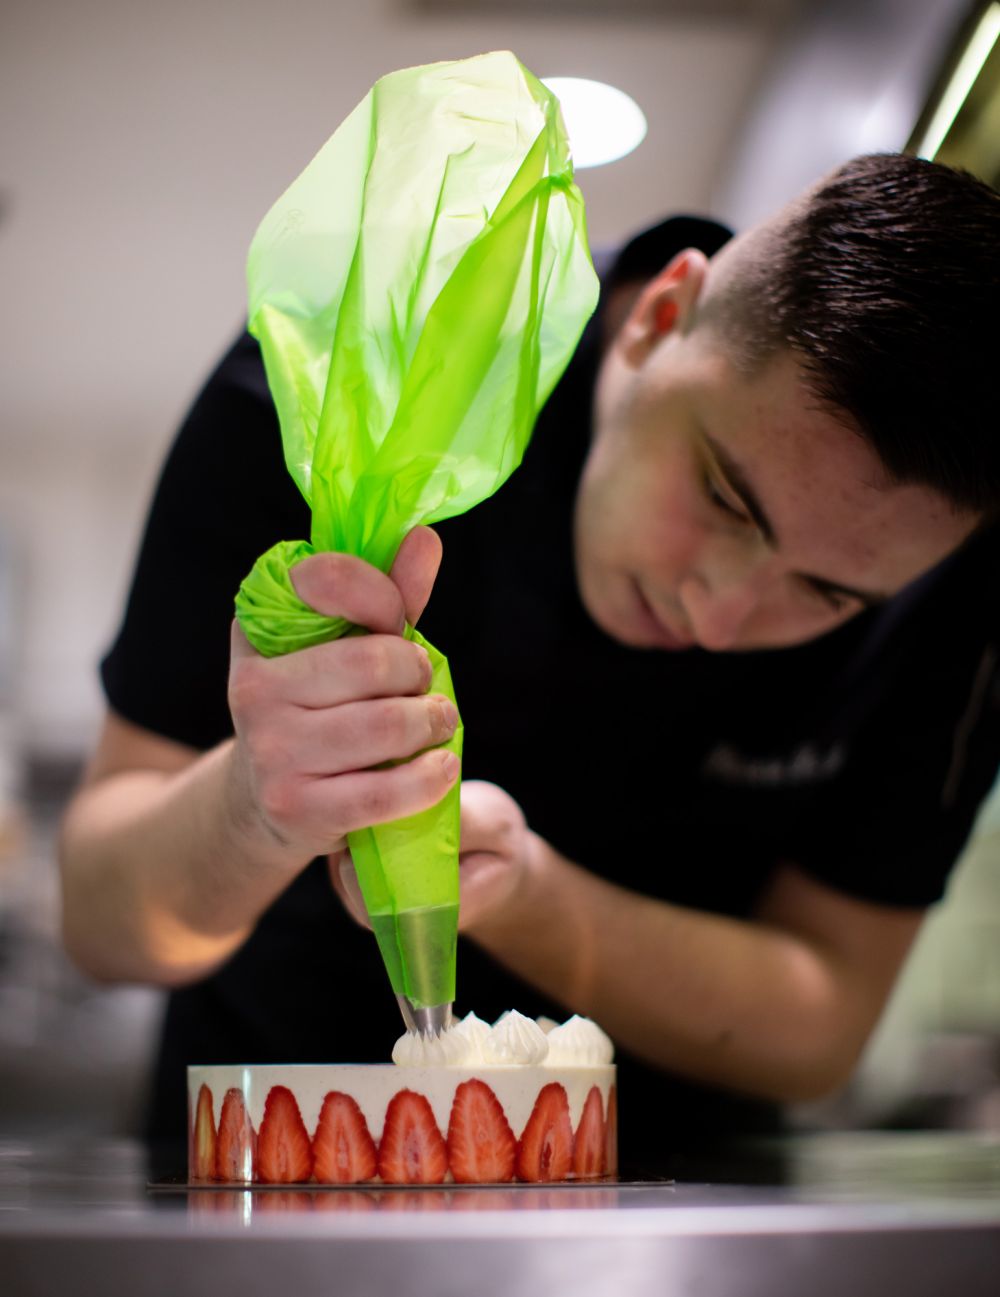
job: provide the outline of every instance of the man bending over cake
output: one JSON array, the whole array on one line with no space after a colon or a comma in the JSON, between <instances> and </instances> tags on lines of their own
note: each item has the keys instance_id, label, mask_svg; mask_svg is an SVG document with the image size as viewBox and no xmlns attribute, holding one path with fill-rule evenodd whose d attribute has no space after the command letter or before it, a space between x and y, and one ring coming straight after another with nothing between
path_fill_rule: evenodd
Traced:
<instances>
[{"instance_id":1,"label":"man bending over cake","mask_svg":"<svg viewBox=\"0 0 1000 1297\"><path fill-rule=\"evenodd\" d=\"M459 773L438 749L457 723L451 704L430 694L427 656L400 633L413 620L449 658L465 726L459 1007L489 1019L504 1011L595 1018L617 1043L628 1162L724 1133L777 1129L781 1104L828 1094L849 1078L929 905L938 900L999 763L1000 451L994 382L1000 346L1000 197L970 176L898 154L856 158L739 238L711 220L675 216L599 262L603 302L540 419L523 465L496 496L466 515L408 535L388 576L352 557L319 553L292 571L304 602L371 631L273 660L258 656L231 624L233 594L257 556L277 540L308 534L308 509L283 466L280 434L255 340L241 336L207 383L173 445L154 499L121 629L101 668L109 711L62 835L65 943L79 966L101 980L150 982L171 988L149 1122L151 1136L184 1136L184 1065L190 1062L385 1061L399 1025L375 941L361 928L345 833L435 804ZM166 643L157 628L160 607L174 608L176 631Z\"/></svg>"}]
</instances>

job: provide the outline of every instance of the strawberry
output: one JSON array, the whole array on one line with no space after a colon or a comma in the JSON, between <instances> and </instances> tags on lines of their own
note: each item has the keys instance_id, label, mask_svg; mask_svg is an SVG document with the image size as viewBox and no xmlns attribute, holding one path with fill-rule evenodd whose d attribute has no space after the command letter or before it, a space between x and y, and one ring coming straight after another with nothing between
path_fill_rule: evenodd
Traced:
<instances>
[{"instance_id":1,"label":"strawberry","mask_svg":"<svg viewBox=\"0 0 1000 1297\"><path fill-rule=\"evenodd\" d=\"M249 1183L253 1181L256 1146L256 1136L245 1106L242 1092L237 1088L231 1088L225 1093L220 1114L215 1157L214 1178L221 1181Z\"/></svg>"},{"instance_id":2,"label":"strawberry","mask_svg":"<svg viewBox=\"0 0 1000 1297\"><path fill-rule=\"evenodd\" d=\"M502 1107L491 1088L481 1080L473 1078L460 1084L456 1090L450 1116L447 1139L448 1161L454 1180L459 1183L506 1182L513 1178L516 1148L516 1140L507 1120Z\"/></svg>"},{"instance_id":3,"label":"strawberry","mask_svg":"<svg viewBox=\"0 0 1000 1297\"><path fill-rule=\"evenodd\" d=\"M535 1182L557 1181L565 1178L572 1165L573 1135L566 1092L561 1083L553 1082L544 1086L540 1092L517 1147L516 1172L520 1180Z\"/></svg>"},{"instance_id":4,"label":"strawberry","mask_svg":"<svg viewBox=\"0 0 1000 1297\"><path fill-rule=\"evenodd\" d=\"M607 1175L618 1175L618 1134L616 1086L612 1085L609 1091L606 1116L606 1153L605 1162Z\"/></svg>"},{"instance_id":5,"label":"strawberry","mask_svg":"<svg viewBox=\"0 0 1000 1297\"><path fill-rule=\"evenodd\" d=\"M603 1176L606 1170L606 1134L602 1100L599 1088L593 1085L587 1095L574 1140L572 1166L573 1174L578 1178L593 1178Z\"/></svg>"},{"instance_id":6,"label":"strawberry","mask_svg":"<svg viewBox=\"0 0 1000 1297\"><path fill-rule=\"evenodd\" d=\"M404 1088L393 1096L387 1108L383 1132L378 1152L378 1172L384 1182L403 1184L437 1184L444 1180L448 1168L447 1147L435 1121L430 1105L425 1096Z\"/></svg>"},{"instance_id":7,"label":"strawberry","mask_svg":"<svg viewBox=\"0 0 1000 1297\"><path fill-rule=\"evenodd\" d=\"M312 1172L312 1147L294 1095L285 1086L272 1086L268 1094L257 1142L257 1179L264 1183L296 1183L308 1181Z\"/></svg>"},{"instance_id":8,"label":"strawberry","mask_svg":"<svg viewBox=\"0 0 1000 1297\"><path fill-rule=\"evenodd\" d=\"M214 1177L216 1149L216 1131L214 1123L212 1094L207 1085L202 1084L198 1095L190 1151L190 1177L195 1180L208 1180Z\"/></svg>"},{"instance_id":9,"label":"strawberry","mask_svg":"<svg viewBox=\"0 0 1000 1297\"><path fill-rule=\"evenodd\" d=\"M344 1184L373 1179L377 1170L376 1148L363 1114L353 1098L341 1092L331 1091L325 1096L312 1145L315 1179L322 1183Z\"/></svg>"}]
</instances>

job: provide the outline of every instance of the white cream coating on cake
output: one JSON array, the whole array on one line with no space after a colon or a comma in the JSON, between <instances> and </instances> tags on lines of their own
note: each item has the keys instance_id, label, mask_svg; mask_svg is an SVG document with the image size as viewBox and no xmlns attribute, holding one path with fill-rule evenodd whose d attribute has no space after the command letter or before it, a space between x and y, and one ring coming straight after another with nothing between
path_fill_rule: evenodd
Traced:
<instances>
[{"instance_id":1,"label":"white cream coating on cake","mask_svg":"<svg viewBox=\"0 0 1000 1297\"><path fill-rule=\"evenodd\" d=\"M574 1015L564 1023L553 1027L547 1034L548 1051L545 1060L546 1066L571 1066L588 1065L595 1066L612 1063L614 1055L613 1042L599 1026L591 1020L578 1015Z\"/></svg>"}]
</instances>

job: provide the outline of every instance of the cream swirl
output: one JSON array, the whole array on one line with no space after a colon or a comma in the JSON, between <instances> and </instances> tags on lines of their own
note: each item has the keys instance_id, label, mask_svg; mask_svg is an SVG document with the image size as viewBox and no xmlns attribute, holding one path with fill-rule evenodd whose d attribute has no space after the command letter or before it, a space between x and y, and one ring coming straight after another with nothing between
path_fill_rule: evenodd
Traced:
<instances>
[{"instance_id":1,"label":"cream swirl","mask_svg":"<svg viewBox=\"0 0 1000 1297\"><path fill-rule=\"evenodd\" d=\"M541 1065L556 1067L577 1067L609 1064L614 1058L613 1042L592 1020L575 1015L560 1025L549 1019L534 1021L512 1009L501 1016L491 1028L472 1011L457 1024L439 1035L407 1032L397 1040L392 1052L393 1063L402 1067L455 1067Z\"/></svg>"},{"instance_id":2,"label":"cream swirl","mask_svg":"<svg viewBox=\"0 0 1000 1297\"><path fill-rule=\"evenodd\" d=\"M574 1015L564 1023L553 1028L547 1035L548 1053L545 1063L550 1066L591 1066L611 1063L614 1056L613 1042L594 1021L578 1015Z\"/></svg>"},{"instance_id":3,"label":"cream swirl","mask_svg":"<svg viewBox=\"0 0 1000 1297\"><path fill-rule=\"evenodd\" d=\"M490 1025L478 1017L474 1012L470 1012L454 1027L454 1033L466 1042L467 1052L464 1062L468 1064L481 1064L487 1061L484 1051L484 1044L491 1031Z\"/></svg>"},{"instance_id":4,"label":"cream swirl","mask_svg":"<svg viewBox=\"0 0 1000 1297\"><path fill-rule=\"evenodd\" d=\"M458 1027L453 1027L437 1035L408 1031L397 1040L392 1052L392 1060L396 1065L404 1067L461 1067L469 1054L469 1041L459 1032Z\"/></svg>"},{"instance_id":5,"label":"cream swirl","mask_svg":"<svg viewBox=\"0 0 1000 1297\"><path fill-rule=\"evenodd\" d=\"M515 1064L530 1065L542 1063L548 1053L548 1039L536 1022L513 1009L500 1017L481 1043L485 1062L504 1065Z\"/></svg>"}]
</instances>

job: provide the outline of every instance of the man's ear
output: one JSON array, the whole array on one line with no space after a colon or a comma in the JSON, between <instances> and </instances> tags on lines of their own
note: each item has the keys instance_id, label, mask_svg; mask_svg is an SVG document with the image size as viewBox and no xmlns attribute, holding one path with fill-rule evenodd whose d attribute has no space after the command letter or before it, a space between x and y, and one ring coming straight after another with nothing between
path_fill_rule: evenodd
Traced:
<instances>
[{"instance_id":1,"label":"man's ear","mask_svg":"<svg viewBox=\"0 0 1000 1297\"><path fill-rule=\"evenodd\" d=\"M626 364L637 369L664 337L672 333L685 331L693 316L695 306L703 290L708 264L705 254L698 249L688 248L675 256L662 271L646 284L628 314L613 343Z\"/></svg>"}]
</instances>

